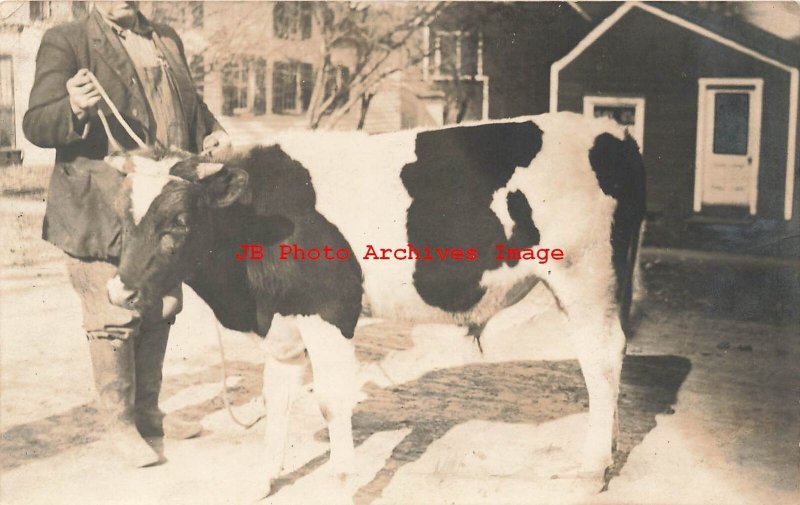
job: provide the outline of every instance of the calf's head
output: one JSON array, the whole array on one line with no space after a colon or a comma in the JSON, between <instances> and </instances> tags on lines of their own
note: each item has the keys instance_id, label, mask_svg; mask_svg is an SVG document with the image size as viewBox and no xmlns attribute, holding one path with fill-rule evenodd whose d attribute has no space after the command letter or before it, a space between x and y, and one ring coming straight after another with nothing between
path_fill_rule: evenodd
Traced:
<instances>
[{"instance_id":1,"label":"calf's head","mask_svg":"<svg viewBox=\"0 0 800 505\"><path fill-rule=\"evenodd\" d=\"M141 308L154 303L186 278L208 252L212 236L211 215L214 209L229 206L239 198L247 186L248 174L240 169L227 167L219 163L210 163L187 153L173 152L155 156L151 153L107 157L106 162L127 174L116 203L123 225L122 251L117 276L107 283L109 300L117 305L133 308Z\"/></svg>"}]
</instances>

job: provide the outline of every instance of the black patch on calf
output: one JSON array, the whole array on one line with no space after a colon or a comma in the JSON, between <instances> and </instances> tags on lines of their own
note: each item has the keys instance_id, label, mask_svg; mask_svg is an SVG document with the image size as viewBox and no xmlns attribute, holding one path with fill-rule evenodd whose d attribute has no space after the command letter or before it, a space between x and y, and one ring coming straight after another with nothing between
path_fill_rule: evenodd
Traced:
<instances>
[{"instance_id":1,"label":"black patch on calf","mask_svg":"<svg viewBox=\"0 0 800 505\"><path fill-rule=\"evenodd\" d=\"M253 331L264 336L269 327L262 324L258 312L258 304L248 277L249 261L236 261L235 256L240 253L240 244L260 244L266 249L286 239L294 231L294 223L282 216L258 216L242 205L234 205L225 209L221 209L212 216L212 228L214 232L214 241L202 265L187 282L209 305L222 325L227 328L239 331ZM270 322L273 314L269 314Z\"/></svg>"},{"instance_id":2,"label":"black patch on calf","mask_svg":"<svg viewBox=\"0 0 800 505\"><path fill-rule=\"evenodd\" d=\"M640 226L645 214L645 182L644 165L637 143L627 133L624 142L605 132L597 137L593 146L589 152L589 159L602 191L617 200L611 231L612 259L617 281L616 297L619 304L621 319L625 325L629 313L632 294L633 269L636 259Z\"/></svg>"},{"instance_id":3,"label":"black patch on calf","mask_svg":"<svg viewBox=\"0 0 800 505\"><path fill-rule=\"evenodd\" d=\"M258 332L258 322L256 310L256 300L247 282L246 267L244 262L234 261L234 257L239 251L239 244L232 241L228 241L223 237L217 237L206 257L206 261L201 264L198 269L186 282L210 307L219 321L224 327L238 331L249 331Z\"/></svg>"},{"instance_id":4,"label":"black patch on calf","mask_svg":"<svg viewBox=\"0 0 800 505\"><path fill-rule=\"evenodd\" d=\"M527 248L539 244L540 238L540 234L532 219L532 210L524 194L520 190L507 194L507 203L509 214L514 222L510 239L508 241L508 246L516 248ZM519 260L505 260L509 266L513 266L517 264Z\"/></svg>"},{"instance_id":5,"label":"black patch on calf","mask_svg":"<svg viewBox=\"0 0 800 505\"><path fill-rule=\"evenodd\" d=\"M415 288L425 302L451 312L466 311L477 303L485 293L479 283L484 272L499 267L501 263L495 260L494 244L505 243L506 238L500 221L490 209L492 197L496 190L506 185L517 167L527 167L542 147L542 131L531 121L519 123L504 123L458 127L420 133L416 140L416 161L403 167L401 178L413 200L408 210L407 230L409 242L419 248L429 245L435 257L435 248L477 248L479 257L476 261L434 260L417 260L414 275ZM515 240L521 243L533 242L535 227L529 218L522 215L526 207L530 209L522 194L515 196L509 195L509 210L515 218Z\"/></svg>"},{"instance_id":6,"label":"black patch on calf","mask_svg":"<svg viewBox=\"0 0 800 505\"><path fill-rule=\"evenodd\" d=\"M245 155L226 164L246 171L249 175L248 190L237 203L226 208L213 210L214 249L207 257L208 263L189 283L192 287L199 286L198 294L210 305L224 325L250 326L250 330L266 336L275 313L286 315L318 315L341 330L345 337L352 338L361 309L362 279L360 267L350 246L338 229L315 209L315 195L308 171L276 146L254 148ZM350 252L349 260L296 261L292 259L280 260L280 253L276 243L295 244L304 249L330 247L334 249L345 248ZM241 243L263 244L264 259L259 261L236 261L235 256Z\"/></svg>"}]
</instances>

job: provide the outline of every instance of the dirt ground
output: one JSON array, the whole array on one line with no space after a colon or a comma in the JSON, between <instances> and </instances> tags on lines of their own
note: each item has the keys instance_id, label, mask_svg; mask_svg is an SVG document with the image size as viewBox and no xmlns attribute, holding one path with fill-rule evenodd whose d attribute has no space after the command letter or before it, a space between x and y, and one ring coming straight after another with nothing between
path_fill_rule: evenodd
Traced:
<instances>
[{"instance_id":1,"label":"dirt ground","mask_svg":"<svg viewBox=\"0 0 800 505\"><path fill-rule=\"evenodd\" d=\"M344 493L357 504L585 503L590 504L798 504L800 500L800 268L794 262L744 261L707 256L683 258L650 250L643 254L648 297L640 310L636 335L629 341L622 379L619 445L606 491L599 493L574 480L553 478L576 467L589 403L578 366L564 334L562 317L553 311L509 329L503 338L527 346L535 360L513 361L515 347L509 347L509 361L501 364L476 362L454 327L364 319L355 334L363 391L353 419L357 449L357 474ZM173 330L167 357L162 408L172 415L203 421L205 432L196 440L164 442L165 463L136 471L117 464L103 438L104 430L94 407L88 352L80 327L79 302L70 289L58 251L37 239L41 202L0 199L3 252L0 256L0 501L5 504L140 503L238 504L252 502L259 488L263 422L246 431L233 424L222 405L219 357L211 312L187 287L185 308ZM327 435L308 383L293 409L286 470L266 502L296 504L333 502L327 470ZM239 333L224 334L229 371L228 390L235 404L245 404L260 393L262 359L256 342Z\"/></svg>"}]
</instances>

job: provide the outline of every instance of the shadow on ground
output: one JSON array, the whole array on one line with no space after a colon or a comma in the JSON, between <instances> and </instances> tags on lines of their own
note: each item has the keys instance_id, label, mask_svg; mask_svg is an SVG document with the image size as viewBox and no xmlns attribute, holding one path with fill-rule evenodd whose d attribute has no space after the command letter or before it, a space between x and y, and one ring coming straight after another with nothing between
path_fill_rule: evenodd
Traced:
<instances>
[{"instance_id":1,"label":"shadow on ground","mask_svg":"<svg viewBox=\"0 0 800 505\"><path fill-rule=\"evenodd\" d=\"M368 386L368 398L357 406L353 420L356 445L377 432L407 428L412 430L394 449L391 456L372 481L360 489L355 497L356 503L366 503L379 496L401 466L418 460L431 444L457 425L472 420L500 421L510 423L541 423L588 410L588 399L579 367L576 361L518 362L503 364L478 364L428 373L417 380L387 390ZM656 414L670 414L679 389L691 367L689 360L674 356L627 356L623 365L620 405L620 437L610 478L619 474L630 452L656 425ZM13 427L1 435L0 450L3 454L2 469L6 470L99 440L104 430L97 411L91 406L83 405L45 419ZM231 372L242 376L244 380L230 394L235 404L244 403L260 391L260 367L250 363L234 362L229 364ZM171 376L165 387L165 396L187 386L217 380L219 371L215 366L200 373ZM219 396L177 412L185 419L198 419L224 407ZM326 453L279 480L274 487L274 492L312 472L328 459ZM327 436L323 431L317 437Z\"/></svg>"},{"instance_id":2,"label":"shadow on ground","mask_svg":"<svg viewBox=\"0 0 800 505\"><path fill-rule=\"evenodd\" d=\"M432 443L443 436L453 427L471 420L499 421L509 423L541 423L588 410L588 400L579 366L576 361L555 362L521 362L502 364L479 364L428 373L418 380L390 389L371 388L369 398L358 405L353 420L355 441L358 445L377 432L407 428L412 430L395 448L391 456L372 481L358 491L354 499L356 503L368 503L381 493L402 466L418 460ZM620 439L608 479L618 476L631 450L656 426L656 414L670 414L678 392L691 367L689 360L675 356L627 356L623 367L620 406ZM325 462L328 457L326 453L275 483L273 493L310 473Z\"/></svg>"},{"instance_id":3,"label":"shadow on ground","mask_svg":"<svg viewBox=\"0 0 800 505\"><path fill-rule=\"evenodd\" d=\"M93 404L77 406L64 412L35 421L14 426L0 434L0 471L7 471L33 461L57 455L62 452L101 440L106 430L101 417ZM240 375L244 378L235 388L229 388L229 396L233 404L244 404L261 391L261 367L247 362L229 362L227 366L229 375ZM205 383L219 382L220 372L219 367L209 367L201 372L171 376L165 380L161 398L166 398L189 386ZM175 414L183 419L199 420L209 413L225 408L221 396L216 396L208 400L179 410Z\"/></svg>"}]
</instances>

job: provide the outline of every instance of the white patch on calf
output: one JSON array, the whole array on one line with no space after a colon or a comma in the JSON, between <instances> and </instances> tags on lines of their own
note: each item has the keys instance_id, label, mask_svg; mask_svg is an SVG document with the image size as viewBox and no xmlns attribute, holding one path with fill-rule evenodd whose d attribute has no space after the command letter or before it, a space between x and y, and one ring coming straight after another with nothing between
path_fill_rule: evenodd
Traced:
<instances>
[{"instance_id":1,"label":"white patch on calf","mask_svg":"<svg viewBox=\"0 0 800 505\"><path fill-rule=\"evenodd\" d=\"M490 208L497 216L503 227L506 239L510 238L513 231L514 222L509 212L508 207L507 197L510 192L504 187L494 191Z\"/></svg>"},{"instance_id":2,"label":"white patch on calf","mask_svg":"<svg viewBox=\"0 0 800 505\"><path fill-rule=\"evenodd\" d=\"M295 320L307 349L312 368L314 380L314 392L328 426L331 447L330 458L332 470L338 475L347 475L354 471L354 447L352 435L352 412L356 402L356 379L357 363L353 341L343 336L340 330L317 315L313 316L297 316Z\"/></svg>"},{"instance_id":3,"label":"white patch on calf","mask_svg":"<svg viewBox=\"0 0 800 505\"><path fill-rule=\"evenodd\" d=\"M356 375L357 365L353 342L345 338L338 329L318 316L285 316L276 314L264 343L265 359L263 394L267 408L265 435L265 450L267 486L280 475L285 455L288 424L292 404L301 386L306 364L303 350L307 349L314 376L314 391L324 418L328 425L331 449L331 465L336 474L347 474L352 472L354 459L351 418L356 399Z\"/></svg>"},{"instance_id":4,"label":"white patch on calf","mask_svg":"<svg viewBox=\"0 0 800 505\"><path fill-rule=\"evenodd\" d=\"M373 313L377 315L398 316L401 308L407 308L408 314L421 314L431 311L415 291L412 277L416 261L391 259L387 260L363 259L369 245L373 245L380 256L380 248L402 248L408 245L406 219L411 199L400 177L403 166L416 160L415 149L416 131L402 131L380 135L367 135L362 132L316 132L312 134L292 132L279 136L276 141L285 152L309 170L317 199L317 210L338 227L350 244L364 274L364 287ZM414 244L419 250L426 244Z\"/></svg>"},{"instance_id":5,"label":"white patch on calf","mask_svg":"<svg viewBox=\"0 0 800 505\"><path fill-rule=\"evenodd\" d=\"M282 355L283 348L273 352L269 345L270 337L266 339L267 346L263 374L263 396L266 406L266 424L264 432L265 450L264 467L267 491L273 480L280 475L284 463L289 417L292 405L300 390L306 366L305 359L295 359L284 361L277 357ZM270 331L270 336L275 332Z\"/></svg>"},{"instance_id":6,"label":"white patch on calf","mask_svg":"<svg viewBox=\"0 0 800 505\"><path fill-rule=\"evenodd\" d=\"M138 225L152 204L156 197L160 194L167 183L174 180L183 181L183 179L169 174L170 168L181 160L177 158L167 158L158 161L138 156L133 156L134 171L127 176L131 181L131 210L134 223Z\"/></svg>"},{"instance_id":7,"label":"white patch on calf","mask_svg":"<svg viewBox=\"0 0 800 505\"><path fill-rule=\"evenodd\" d=\"M225 165L222 163L199 163L196 168L197 177L201 180L215 174L221 170Z\"/></svg>"},{"instance_id":8,"label":"white patch on calf","mask_svg":"<svg viewBox=\"0 0 800 505\"><path fill-rule=\"evenodd\" d=\"M392 259L385 260L363 259L368 245L373 245L379 255L381 247L402 248L408 244L406 225L411 198L401 180L402 168L415 160L415 139L422 130L411 130L378 135L367 135L362 132L286 132L273 139L285 152L309 170L317 199L317 210L338 227L350 244L363 270L365 291L375 317L388 317L421 321L447 321L468 322L502 306L504 291L520 280L533 275L546 279L549 272L565 267L579 255L597 256L595 265L611 264L610 226L616 201L602 193L588 158L588 153L600 133L609 133L620 139L624 139L624 129L611 120L586 118L580 114L563 113L461 124L456 127L487 123L521 122L530 119L543 130L543 146L529 167L518 167L507 185L495 192L490 208L500 219L507 238L511 233L514 224L508 211L506 194L520 189L531 206L533 222L541 234L540 247L563 249L566 259L541 264L537 261L520 261L514 268L504 265L484 273L481 284L490 290L473 314L453 315L428 305L418 296L412 280L416 261ZM426 244L413 244L420 250Z\"/></svg>"},{"instance_id":9,"label":"white patch on calf","mask_svg":"<svg viewBox=\"0 0 800 505\"><path fill-rule=\"evenodd\" d=\"M513 285L519 279L531 275L546 279L582 258L593 257L596 265L611 264L610 230L616 201L602 192L587 155L597 136L603 133L609 133L620 139L624 138L624 130L614 122L588 118L575 114L558 113L537 116L533 119L543 131L543 146L528 168L517 168L505 187L506 192L521 191L531 205L533 222L540 233L540 243L536 248L563 249L565 259L541 264L536 261L520 261L514 268L502 268L485 272L481 283L484 287Z\"/></svg>"}]
</instances>

